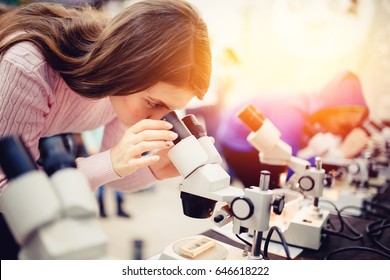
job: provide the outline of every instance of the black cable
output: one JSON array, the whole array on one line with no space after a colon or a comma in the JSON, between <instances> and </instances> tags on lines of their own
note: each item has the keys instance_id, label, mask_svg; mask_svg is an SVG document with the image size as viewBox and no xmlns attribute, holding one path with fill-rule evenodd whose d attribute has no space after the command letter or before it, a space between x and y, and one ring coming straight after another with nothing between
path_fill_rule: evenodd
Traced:
<instances>
[{"instance_id":1,"label":"black cable","mask_svg":"<svg viewBox=\"0 0 390 280\"><path fill-rule=\"evenodd\" d=\"M342 212L348 209L355 209L361 211L361 216L365 215L369 215L374 217L384 219L389 217L389 215L387 215L381 214L377 212L373 212L372 209L368 209L367 206L369 205L371 206L371 203L367 201L365 201L364 204L365 205L363 208L355 206L346 206L339 210ZM376 204L374 205L372 205L375 209ZM380 207L381 206L377 207L380 208ZM390 209L389 210L390 212Z\"/></svg>"},{"instance_id":2,"label":"black cable","mask_svg":"<svg viewBox=\"0 0 390 280\"><path fill-rule=\"evenodd\" d=\"M325 202L331 204L334 208L337 213L340 223L340 229L336 231L328 229L324 229L323 232L329 235L342 237L343 238L354 241L361 239L365 236L364 235L358 231L342 217L341 213L347 207L343 207L340 211L335 204L330 201L326 200L321 200L321 202ZM351 232L355 234L355 236L350 236L342 233L343 229L344 231L344 226L350 230Z\"/></svg>"},{"instance_id":3,"label":"black cable","mask_svg":"<svg viewBox=\"0 0 390 280\"><path fill-rule=\"evenodd\" d=\"M278 234L285 252L286 256L287 259L290 260L292 259L290 255L288 246L283 234L279 228L275 226L272 226L269 230L265 241L264 248L264 258L268 260L269 259L268 254L268 249L269 243L271 239L273 233L275 230Z\"/></svg>"},{"instance_id":4,"label":"black cable","mask_svg":"<svg viewBox=\"0 0 390 280\"><path fill-rule=\"evenodd\" d=\"M390 215L386 213L390 213L390 207L387 206L379 203L380 202L370 202L366 201L365 204L366 207L369 206L371 207L371 211L376 208L377 209L382 210L387 214L383 215L380 215L386 217L390 217Z\"/></svg>"},{"instance_id":5,"label":"black cable","mask_svg":"<svg viewBox=\"0 0 390 280\"><path fill-rule=\"evenodd\" d=\"M238 235L239 234L235 234L237 238L246 244L251 249L253 245L251 244L253 243L251 243ZM260 254L263 260L264 258L265 260L265 257L263 253L261 251Z\"/></svg>"},{"instance_id":6,"label":"black cable","mask_svg":"<svg viewBox=\"0 0 390 280\"><path fill-rule=\"evenodd\" d=\"M252 244L248 241L241 237L237 234L235 234L237 238L243 242L251 248L252 246Z\"/></svg>"},{"instance_id":7,"label":"black cable","mask_svg":"<svg viewBox=\"0 0 390 280\"><path fill-rule=\"evenodd\" d=\"M357 236L353 237L349 235L344 234L339 232L335 232L330 230L324 229L324 231L323 232L328 235L341 237L352 241L356 241L363 238L364 235L360 233Z\"/></svg>"},{"instance_id":8,"label":"black cable","mask_svg":"<svg viewBox=\"0 0 390 280\"><path fill-rule=\"evenodd\" d=\"M356 235L355 237L350 239L351 240L357 240L362 239L364 235L353 227L347 220L343 219L343 222L346 227L347 228L353 233ZM340 214L347 208L345 207L339 210Z\"/></svg>"},{"instance_id":9,"label":"black cable","mask_svg":"<svg viewBox=\"0 0 390 280\"><path fill-rule=\"evenodd\" d=\"M356 246L352 246L350 247L346 247L339 249L336 250L327 255L324 259L327 260L332 256L339 253L347 251L358 250L367 251L378 254L387 258L390 259L390 255L378 250L372 248L366 247Z\"/></svg>"},{"instance_id":10,"label":"black cable","mask_svg":"<svg viewBox=\"0 0 390 280\"><path fill-rule=\"evenodd\" d=\"M386 224L390 221L390 219L382 219L384 220L375 221L367 225L366 228L367 233L372 234L373 234L378 231L382 231L380 230L387 228L390 224ZM372 229L373 226L378 224L382 224L379 227Z\"/></svg>"},{"instance_id":11,"label":"black cable","mask_svg":"<svg viewBox=\"0 0 390 280\"><path fill-rule=\"evenodd\" d=\"M342 232L344 229L344 222L341 215L341 212L333 202L326 200L321 199L321 202L324 202L329 204L332 205L336 212L340 222L340 229L337 231L335 232ZM333 224L331 224L333 228L334 230L334 228Z\"/></svg>"},{"instance_id":12,"label":"black cable","mask_svg":"<svg viewBox=\"0 0 390 280\"><path fill-rule=\"evenodd\" d=\"M371 237L374 243L381 248L387 252L390 253L390 248L382 244L379 240L381 238L384 229L390 228L390 224L389 223L390 219L383 219L385 220L381 220L373 222L369 224L367 224L366 229L367 234ZM376 226L379 225L378 227L373 227Z\"/></svg>"}]
</instances>

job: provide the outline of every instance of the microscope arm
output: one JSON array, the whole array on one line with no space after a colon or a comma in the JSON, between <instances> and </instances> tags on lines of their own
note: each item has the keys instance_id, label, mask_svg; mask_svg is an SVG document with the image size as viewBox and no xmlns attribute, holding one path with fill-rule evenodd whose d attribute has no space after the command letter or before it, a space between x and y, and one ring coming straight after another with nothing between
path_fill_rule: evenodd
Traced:
<instances>
[{"instance_id":1,"label":"microscope arm","mask_svg":"<svg viewBox=\"0 0 390 280\"><path fill-rule=\"evenodd\" d=\"M301 175L305 174L306 170L310 167L310 162L296 157L292 156L292 150L291 146L290 146L280 139L281 133L268 119L264 119L261 127L257 130L250 133L247 138L248 142L255 148L259 151L259 157L261 162L272 165L286 165L293 170L295 174Z\"/></svg>"}]
</instances>

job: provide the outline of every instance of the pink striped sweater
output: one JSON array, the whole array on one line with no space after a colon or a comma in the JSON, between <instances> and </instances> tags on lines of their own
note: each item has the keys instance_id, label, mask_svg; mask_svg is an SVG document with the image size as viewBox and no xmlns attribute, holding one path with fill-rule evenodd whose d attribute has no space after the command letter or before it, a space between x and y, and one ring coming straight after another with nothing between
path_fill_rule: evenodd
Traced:
<instances>
[{"instance_id":1,"label":"pink striped sweater","mask_svg":"<svg viewBox=\"0 0 390 280\"><path fill-rule=\"evenodd\" d=\"M121 191L133 191L150 186L156 179L148 168L143 168L129 176L122 178L115 173L111 161L109 149L118 142L124 132L125 128L116 117L108 98L97 100L86 99L72 91L58 73L52 69L36 46L28 42L23 42L11 47L0 59L0 138L6 135L21 135L36 160L39 156L38 143L40 138L68 132L80 132L94 129L102 125L105 126L102 148L102 152L86 158L80 158L76 160L78 168L86 175L93 191L104 184ZM7 181L0 169L0 191L6 186Z\"/></svg>"}]
</instances>

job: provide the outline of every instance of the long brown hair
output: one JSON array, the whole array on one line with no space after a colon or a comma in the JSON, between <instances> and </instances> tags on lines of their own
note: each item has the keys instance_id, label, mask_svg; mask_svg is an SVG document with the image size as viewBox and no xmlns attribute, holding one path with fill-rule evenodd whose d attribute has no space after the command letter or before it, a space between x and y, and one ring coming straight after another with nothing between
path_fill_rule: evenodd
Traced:
<instances>
[{"instance_id":1,"label":"long brown hair","mask_svg":"<svg viewBox=\"0 0 390 280\"><path fill-rule=\"evenodd\" d=\"M159 82L164 82L177 86L187 87L193 90L195 94L201 99L209 87L211 71L211 55L207 27L194 7L185 1L177 0L147 0L132 4L111 20L91 8L69 9L57 4L36 3L23 6L0 17L0 55L16 43L23 41L30 41L37 45L50 65L59 72L70 88L80 95L90 98L100 98L111 95L127 95L144 90ZM23 31L9 40L3 40L18 31Z\"/></svg>"}]
</instances>

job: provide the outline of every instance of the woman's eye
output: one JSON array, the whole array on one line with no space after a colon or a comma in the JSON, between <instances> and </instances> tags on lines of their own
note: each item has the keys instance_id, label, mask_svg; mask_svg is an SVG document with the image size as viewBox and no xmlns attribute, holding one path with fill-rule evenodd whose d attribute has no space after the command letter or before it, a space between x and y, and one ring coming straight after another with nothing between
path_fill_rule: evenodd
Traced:
<instances>
[{"instance_id":1,"label":"woman's eye","mask_svg":"<svg viewBox=\"0 0 390 280\"><path fill-rule=\"evenodd\" d=\"M148 101L149 106L152 108L157 108L161 105L159 104L154 102Z\"/></svg>"}]
</instances>

